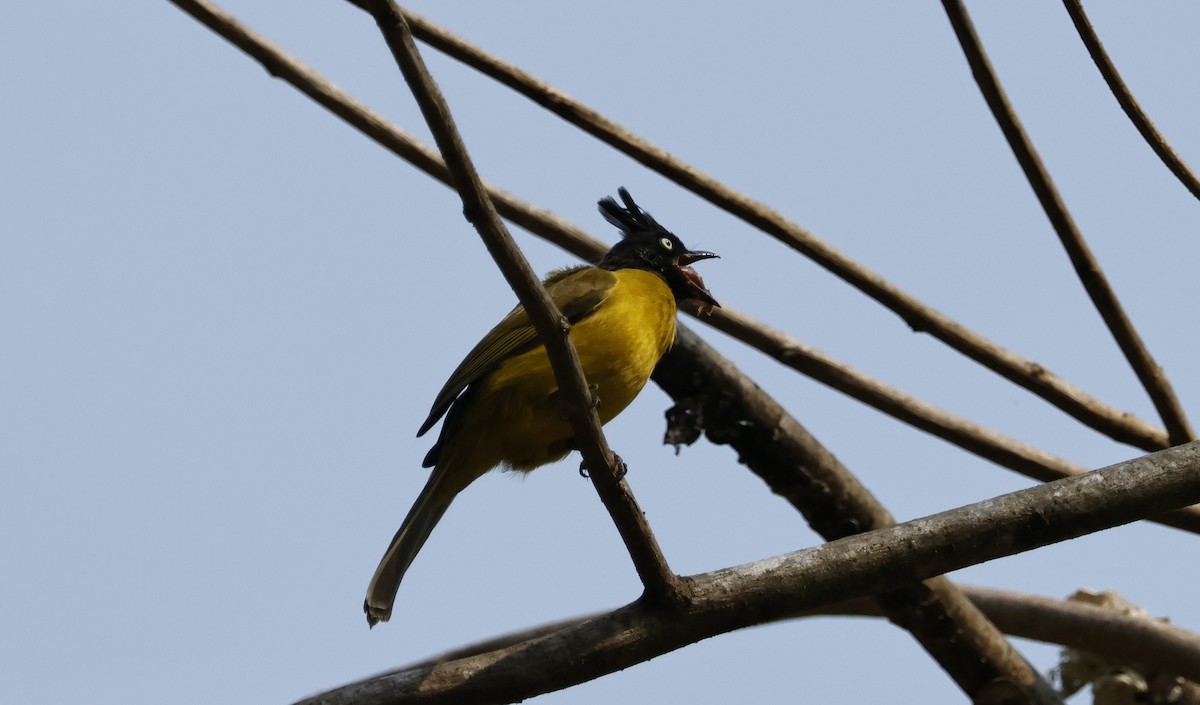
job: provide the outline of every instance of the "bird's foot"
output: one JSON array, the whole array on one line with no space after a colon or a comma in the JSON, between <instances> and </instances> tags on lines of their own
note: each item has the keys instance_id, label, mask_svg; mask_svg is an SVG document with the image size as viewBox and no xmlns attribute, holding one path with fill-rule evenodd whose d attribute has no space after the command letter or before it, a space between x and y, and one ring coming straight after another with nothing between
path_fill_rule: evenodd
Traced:
<instances>
[{"instance_id":1,"label":"bird's foot","mask_svg":"<svg viewBox=\"0 0 1200 705\"><path fill-rule=\"evenodd\" d=\"M619 455L613 452L614 470L617 480L620 481L624 479L628 472L628 467L624 460Z\"/></svg>"},{"instance_id":2,"label":"bird's foot","mask_svg":"<svg viewBox=\"0 0 1200 705\"><path fill-rule=\"evenodd\" d=\"M624 460L619 455L613 452L613 465L616 478L619 482L624 479L628 472L628 467ZM580 463L579 472L580 476L584 478L590 478L590 473L588 469L586 460Z\"/></svg>"}]
</instances>

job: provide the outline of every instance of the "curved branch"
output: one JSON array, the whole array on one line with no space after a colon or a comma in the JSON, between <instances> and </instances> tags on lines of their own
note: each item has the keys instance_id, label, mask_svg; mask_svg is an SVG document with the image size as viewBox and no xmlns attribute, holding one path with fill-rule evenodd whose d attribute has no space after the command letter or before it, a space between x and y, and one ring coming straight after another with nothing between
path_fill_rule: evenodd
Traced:
<instances>
[{"instance_id":1,"label":"curved branch","mask_svg":"<svg viewBox=\"0 0 1200 705\"><path fill-rule=\"evenodd\" d=\"M616 461L606 442L596 408L570 335L570 325L549 297L501 221L473 165L445 101L416 48L406 21L393 0L374 0L370 9L436 140L462 200L466 217L476 228L498 266L526 310L548 355L558 387L564 394L568 419L601 499L612 516L649 597L674 602L683 601L682 584L669 568L644 516L618 472Z\"/></svg>"},{"instance_id":2,"label":"curved branch","mask_svg":"<svg viewBox=\"0 0 1200 705\"><path fill-rule=\"evenodd\" d=\"M470 657L388 674L338 688L302 701L305 705L387 705L403 703L507 703L576 684L619 670L712 636L853 598L877 594L932 576L1108 528L1200 500L1200 443L1191 443L1090 473L1007 495L885 529L840 539L814 548L688 578L695 597L683 610L666 610L638 602L548 635Z\"/></svg>"},{"instance_id":3,"label":"curved branch","mask_svg":"<svg viewBox=\"0 0 1200 705\"><path fill-rule=\"evenodd\" d=\"M1178 155L1142 109L1121 77L1100 41L1079 0L1064 0L1064 4L1089 54L1123 110L1154 152L1158 155L1164 164L1195 197L1200 199L1200 179L1190 169L1184 160Z\"/></svg>"},{"instance_id":4,"label":"curved branch","mask_svg":"<svg viewBox=\"0 0 1200 705\"><path fill-rule=\"evenodd\" d=\"M1168 447L1167 434L1130 414L1103 403L1040 365L1006 349L925 304L775 210L731 188L632 133L606 117L533 76L488 53L426 19L406 10L415 37L521 94L556 115L731 214L783 242L896 313L915 331L929 333L955 350L1044 399L1081 422L1117 440L1149 451ZM366 0L348 0L361 7Z\"/></svg>"},{"instance_id":5,"label":"curved branch","mask_svg":"<svg viewBox=\"0 0 1200 705\"><path fill-rule=\"evenodd\" d=\"M1141 339L1109 284L1100 265L1078 229L1004 92L977 35L962 0L943 0L943 5L980 89L1071 261L1085 289L1163 420L1172 444L1184 443L1195 437L1172 387Z\"/></svg>"}]
</instances>

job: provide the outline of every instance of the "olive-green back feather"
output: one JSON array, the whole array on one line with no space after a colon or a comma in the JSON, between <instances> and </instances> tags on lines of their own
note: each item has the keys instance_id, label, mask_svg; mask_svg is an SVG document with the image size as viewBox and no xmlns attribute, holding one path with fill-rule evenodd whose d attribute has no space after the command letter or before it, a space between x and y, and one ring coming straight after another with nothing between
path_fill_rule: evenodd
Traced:
<instances>
[{"instance_id":1,"label":"olive-green back feather","mask_svg":"<svg viewBox=\"0 0 1200 705\"><path fill-rule=\"evenodd\" d=\"M524 308L518 305L473 348L454 371L435 399L428 417L418 431L418 436L423 435L441 418L464 390L493 370L504 361L531 349L538 344L537 333ZM609 295L616 283L614 272L587 266L559 270L549 275L543 283L550 298L573 326L590 315Z\"/></svg>"}]
</instances>

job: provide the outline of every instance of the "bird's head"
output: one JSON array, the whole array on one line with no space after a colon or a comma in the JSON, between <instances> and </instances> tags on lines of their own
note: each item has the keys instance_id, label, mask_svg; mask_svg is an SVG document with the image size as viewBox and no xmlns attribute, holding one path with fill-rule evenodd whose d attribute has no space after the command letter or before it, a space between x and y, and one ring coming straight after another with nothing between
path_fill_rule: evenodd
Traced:
<instances>
[{"instance_id":1,"label":"bird's head","mask_svg":"<svg viewBox=\"0 0 1200 705\"><path fill-rule=\"evenodd\" d=\"M622 240L613 246L600 262L599 267L611 270L634 268L655 272L665 280L678 301L696 300L702 313L708 313L719 304L707 289L701 277L690 265L700 260L719 257L710 251L690 251L680 239L661 225L634 201L628 191L622 187L617 191L625 206L619 205L611 196L599 200L599 210L605 218L622 231Z\"/></svg>"}]
</instances>

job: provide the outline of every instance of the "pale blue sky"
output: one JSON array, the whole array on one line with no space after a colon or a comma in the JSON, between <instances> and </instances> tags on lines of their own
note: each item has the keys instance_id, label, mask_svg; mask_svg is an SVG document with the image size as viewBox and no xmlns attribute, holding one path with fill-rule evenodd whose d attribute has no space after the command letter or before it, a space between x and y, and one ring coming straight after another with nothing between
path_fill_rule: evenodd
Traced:
<instances>
[{"instance_id":1,"label":"pale blue sky","mask_svg":"<svg viewBox=\"0 0 1200 705\"><path fill-rule=\"evenodd\" d=\"M132 3L11 3L0 23L0 83L5 89L0 152L0 464L3 702L282 703L499 632L624 604L638 595L636 576L600 503L571 459L521 480L495 474L479 481L454 505L406 577L392 622L368 632L360 607L367 580L426 475L419 465L430 441L413 437L444 377L514 300L449 191L358 134L165 1ZM419 3L411 7L550 82L702 169L766 202L926 301L1111 403L1153 421L1153 411L1073 277L1065 256L978 92L938 3L747 5L712 13L691 3ZM474 73L426 50L483 176L611 241L616 233L596 214L595 201L622 185L689 245L722 253L699 267L717 298L922 398L1080 463L1097 466L1136 456L957 356L799 256ZM1057 3L971 3L975 24L1026 127L1132 317L1193 417L1200 416L1195 317L1200 206L1167 172L1118 110ZM905 633L879 620L821 619L777 625L716 638L536 703L679 701L962 702L955 687ZM691 574L815 544L819 539L724 448L701 443L678 456L659 444L667 396L652 386L607 431L674 569ZM1029 486L1030 481L968 455L793 373L718 333L703 331L838 455L901 520ZM1192 570L1197 538L1161 526L1135 525L964 571L955 579L1061 597L1080 587L1109 588L1187 628L1200 629ZM1181 154L1200 165L1199 4L1088 4L1099 33L1138 98ZM428 133L371 19L345 2L239 2L223 6L410 131ZM516 237L539 272L573 262L570 256L517 230ZM1054 665L1054 648L1019 643L1041 670Z\"/></svg>"}]
</instances>

